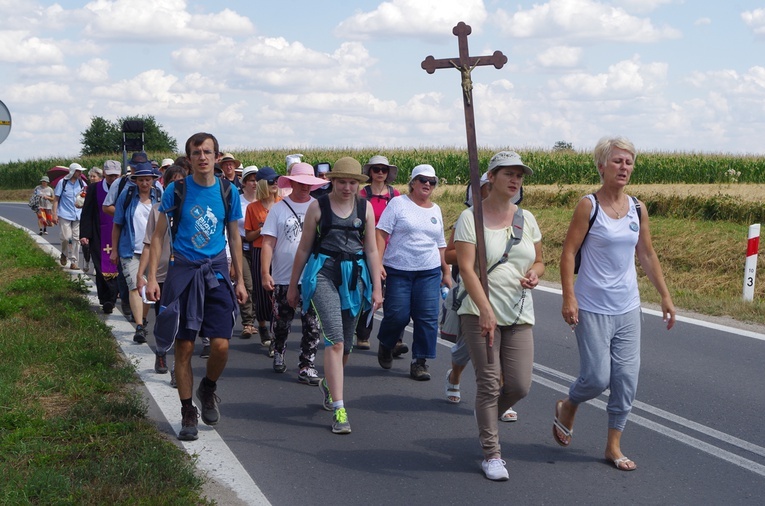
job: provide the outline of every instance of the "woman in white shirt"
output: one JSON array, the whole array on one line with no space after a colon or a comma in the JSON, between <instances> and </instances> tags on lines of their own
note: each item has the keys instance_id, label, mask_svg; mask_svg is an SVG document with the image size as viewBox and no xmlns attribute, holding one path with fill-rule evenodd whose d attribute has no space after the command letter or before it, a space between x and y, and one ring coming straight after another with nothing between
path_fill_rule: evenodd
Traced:
<instances>
[{"instance_id":1,"label":"woman in white shirt","mask_svg":"<svg viewBox=\"0 0 765 506\"><path fill-rule=\"evenodd\" d=\"M410 367L410 377L415 380L422 381L431 379L425 360L435 358L438 328L438 319L441 284L451 288L450 267L445 263L444 252L446 247L442 214L439 206L430 200L437 183L434 167L424 164L415 167L410 178L408 194L391 200L377 223L377 245L381 255L383 267L382 276L386 283L386 295L383 302L384 316L378 332L378 361L384 369L392 368L393 350L402 332L412 318L413 325L412 361Z\"/></svg>"}]
</instances>

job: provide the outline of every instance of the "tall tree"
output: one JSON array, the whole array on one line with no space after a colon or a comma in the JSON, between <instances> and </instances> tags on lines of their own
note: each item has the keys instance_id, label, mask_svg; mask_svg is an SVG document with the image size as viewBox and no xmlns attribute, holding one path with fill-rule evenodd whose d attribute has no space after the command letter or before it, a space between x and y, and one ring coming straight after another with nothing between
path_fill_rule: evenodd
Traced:
<instances>
[{"instance_id":1,"label":"tall tree","mask_svg":"<svg viewBox=\"0 0 765 506\"><path fill-rule=\"evenodd\" d=\"M121 151L122 136L119 128L116 124L105 119L99 116L91 117L91 124L82 134L81 140L82 148L82 155L93 155L107 153L115 153Z\"/></svg>"},{"instance_id":2,"label":"tall tree","mask_svg":"<svg viewBox=\"0 0 765 506\"><path fill-rule=\"evenodd\" d=\"M166 152L177 153L177 143L176 139L170 136L156 120L151 114L147 116L131 116L119 118L117 121L118 130L121 132L123 121L140 120L144 122L144 145L145 151Z\"/></svg>"},{"instance_id":3,"label":"tall tree","mask_svg":"<svg viewBox=\"0 0 765 506\"><path fill-rule=\"evenodd\" d=\"M82 155L108 154L121 152L123 139L122 128L124 121L135 120L140 120L144 122L144 150L149 151L173 153L177 152L177 141L166 132L152 115L146 116L129 116L120 118L112 122L98 116L92 117L90 126L82 135L81 140L82 146Z\"/></svg>"}]
</instances>

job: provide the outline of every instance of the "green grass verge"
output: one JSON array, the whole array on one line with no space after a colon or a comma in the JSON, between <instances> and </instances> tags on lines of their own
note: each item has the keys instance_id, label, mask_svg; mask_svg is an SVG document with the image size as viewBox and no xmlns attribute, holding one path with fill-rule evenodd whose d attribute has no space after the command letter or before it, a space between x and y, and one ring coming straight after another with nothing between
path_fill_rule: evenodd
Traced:
<instances>
[{"instance_id":1,"label":"green grass verge","mask_svg":"<svg viewBox=\"0 0 765 506\"><path fill-rule=\"evenodd\" d=\"M67 275L21 231L0 221L0 338L0 496L3 504L206 504L200 495L202 480L195 474L193 460L164 436L146 416L146 406L136 388L136 378L133 367L122 359L109 328L90 309L82 294L82 286Z\"/></svg>"}]
</instances>

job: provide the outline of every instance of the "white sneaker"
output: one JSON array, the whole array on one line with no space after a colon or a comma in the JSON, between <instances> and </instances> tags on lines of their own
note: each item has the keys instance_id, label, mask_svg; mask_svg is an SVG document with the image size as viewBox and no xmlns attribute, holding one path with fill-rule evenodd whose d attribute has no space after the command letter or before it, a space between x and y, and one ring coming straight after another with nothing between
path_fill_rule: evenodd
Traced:
<instances>
[{"instance_id":1,"label":"white sneaker","mask_svg":"<svg viewBox=\"0 0 765 506\"><path fill-rule=\"evenodd\" d=\"M507 470L505 467L506 462L498 457L490 460L484 460L481 465L482 469L485 474L486 478L495 481L504 481L509 479L509 475Z\"/></svg>"}]
</instances>

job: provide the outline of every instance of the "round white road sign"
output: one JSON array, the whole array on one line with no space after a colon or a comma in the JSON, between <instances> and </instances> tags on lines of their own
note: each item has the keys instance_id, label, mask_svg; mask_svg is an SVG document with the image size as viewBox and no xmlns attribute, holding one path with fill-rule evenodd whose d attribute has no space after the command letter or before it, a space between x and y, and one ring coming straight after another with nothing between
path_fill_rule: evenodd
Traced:
<instances>
[{"instance_id":1,"label":"round white road sign","mask_svg":"<svg viewBox=\"0 0 765 506\"><path fill-rule=\"evenodd\" d=\"M0 144L8 137L11 129L11 117L10 113L8 109L2 101L0 101Z\"/></svg>"}]
</instances>

